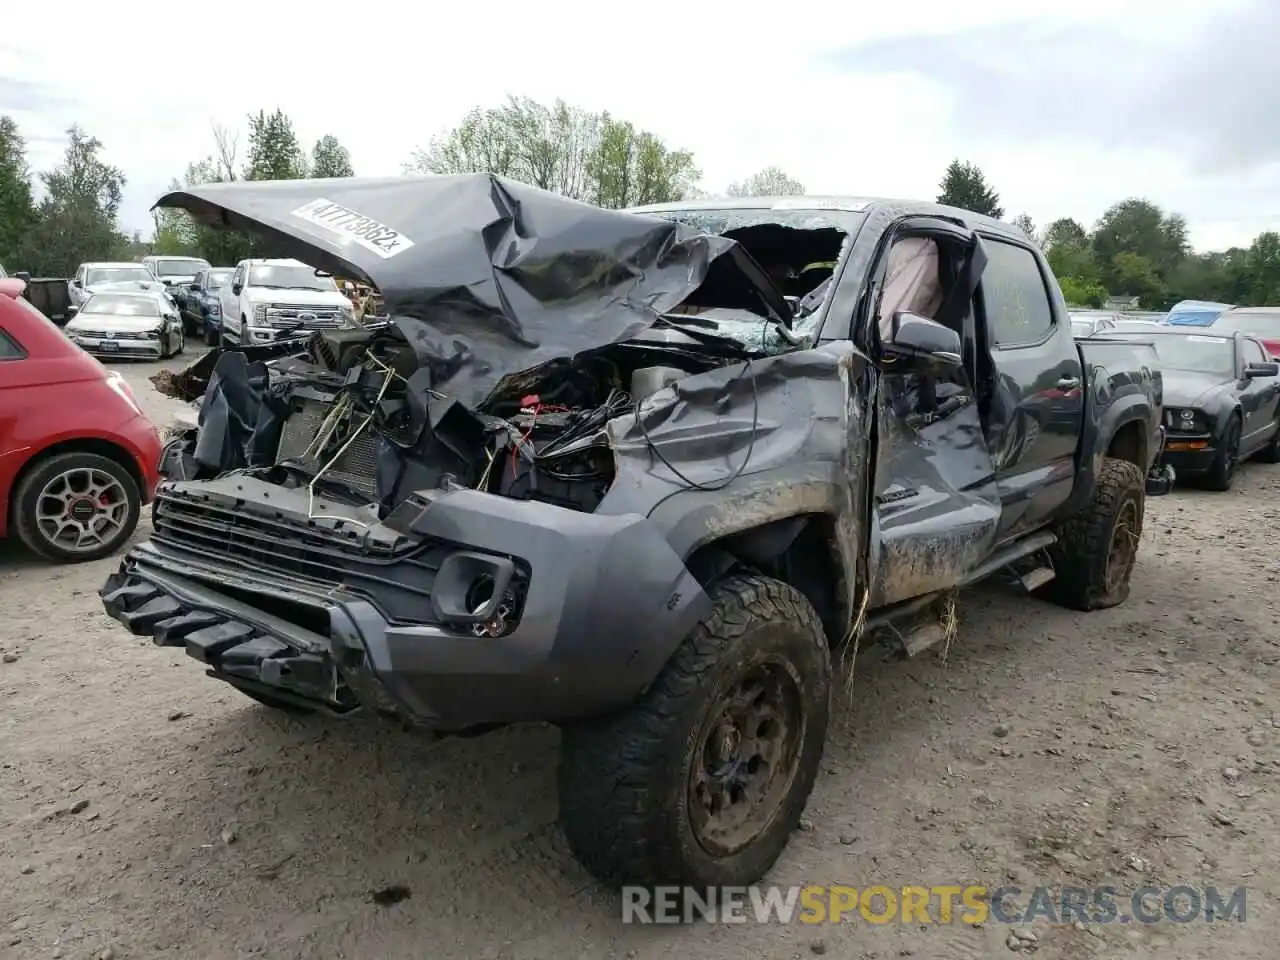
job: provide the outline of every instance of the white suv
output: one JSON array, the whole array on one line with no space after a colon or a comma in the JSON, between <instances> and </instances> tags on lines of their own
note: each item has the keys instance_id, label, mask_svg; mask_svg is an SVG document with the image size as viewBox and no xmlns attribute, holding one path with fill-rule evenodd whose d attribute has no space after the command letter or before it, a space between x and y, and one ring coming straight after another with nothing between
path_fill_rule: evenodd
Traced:
<instances>
[{"instance_id":1,"label":"white suv","mask_svg":"<svg viewBox=\"0 0 1280 960\"><path fill-rule=\"evenodd\" d=\"M221 288L222 338L227 342L244 345L270 342L287 333L357 326L353 307L331 276L321 273L297 260L275 259L243 260L237 265L229 283Z\"/></svg>"}]
</instances>

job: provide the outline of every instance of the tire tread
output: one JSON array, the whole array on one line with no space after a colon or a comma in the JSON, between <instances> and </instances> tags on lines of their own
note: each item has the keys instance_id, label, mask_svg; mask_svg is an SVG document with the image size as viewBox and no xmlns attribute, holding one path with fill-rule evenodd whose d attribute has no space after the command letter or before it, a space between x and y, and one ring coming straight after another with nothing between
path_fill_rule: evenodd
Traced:
<instances>
[{"instance_id":1,"label":"tire tread","mask_svg":"<svg viewBox=\"0 0 1280 960\"><path fill-rule=\"evenodd\" d=\"M813 607L796 588L757 573L734 573L708 588L715 603L712 613L683 642L655 682L631 709L599 720L577 724L564 731L559 779L561 821L570 849L591 875L608 884L705 881L690 874L691 868L661 820L672 804L660 785L678 773L689 713L695 709L707 676L752 628L768 622L785 622L801 628L819 646L824 679L822 716L809 718L822 724L824 738L831 666L823 628ZM775 823L792 816L797 821L812 788L822 750L807 770L803 759L793 789ZM772 832L766 834L761 874L771 866L785 846L794 823L779 842L769 842Z\"/></svg>"}]
</instances>

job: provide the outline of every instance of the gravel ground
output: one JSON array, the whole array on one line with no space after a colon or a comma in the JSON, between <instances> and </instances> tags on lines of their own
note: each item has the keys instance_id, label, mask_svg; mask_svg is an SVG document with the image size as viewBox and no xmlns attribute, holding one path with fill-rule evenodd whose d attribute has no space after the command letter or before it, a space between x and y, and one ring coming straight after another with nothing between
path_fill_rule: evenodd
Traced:
<instances>
[{"instance_id":1,"label":"gravel ground","mask_svg":"<svg viewBox=\"0 0 1280 960\"><path fill-rule=\"evenodd\" d=\"M1280 877L1280 700L1277 696L1280 467L1252 465L1227 495L1188 491L1151 501L1131 600L1119 609L1082 616L991 587L978 589L960 607L960 634L945 658L934 651L912 662L863 660L842 688L840 713L805 821L770 879L781 884L1115 885L1122 894L1142 885L1248 886L1246 923L1078 926L1035 923L1033 940L1011 938L1011 927L913 924L636 926L621 924L619 900L593 884L570 858L554 822L557 733L547 728L512 728L477 739L430 742L365 719L346 722L279 715L206 678L188 657L129 636L102 613L96 591L117 560L59 569L32 562L12 543L0 550L0 956L7 958L441 958L795 958L986 958L1034 951L1042 958L1275 958ZM163 423L174 408L146 382L157 363L123 367L152 415Z\"/></svg>"}]
</instances>

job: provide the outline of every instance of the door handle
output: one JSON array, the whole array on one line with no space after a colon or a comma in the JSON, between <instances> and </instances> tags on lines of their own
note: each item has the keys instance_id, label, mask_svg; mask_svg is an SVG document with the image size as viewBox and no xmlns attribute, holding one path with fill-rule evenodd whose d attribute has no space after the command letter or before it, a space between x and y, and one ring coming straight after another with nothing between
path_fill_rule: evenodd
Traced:
<instances>
[{"instance_id":1,"label":"door handle","mask_svg":"<svg viewBox=\"0 0 1280 960\"><path fill-rule=\"evenodd\" d=\"M1079 387L1081 382L1080 378L1074 377L1062 377L1057 382L1057 388L1064 391L1075 389Z\"/></svg>"}]
</instances>

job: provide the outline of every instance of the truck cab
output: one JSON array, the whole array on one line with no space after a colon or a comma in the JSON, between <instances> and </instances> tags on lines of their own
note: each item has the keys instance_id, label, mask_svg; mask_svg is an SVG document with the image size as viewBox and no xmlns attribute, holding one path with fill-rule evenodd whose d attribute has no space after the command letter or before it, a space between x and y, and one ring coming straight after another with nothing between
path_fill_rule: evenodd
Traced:
<instances>
[{"instance_id":1,"label":"truck cab","mask_svg":"<svg viewBox=\"0 0 1280 960\"><path fill-rule=\"evenodd\" d=\"M234 271L230 268L204 268L197 273L191 283L174 290L174 297L180 308L186 332L192 336L200 336L210 347L220 343L221 327L221 289L228 284Z\"/></svg>"},{"instance_id":2,"label":"truck cab","mask_svg":"<svg viewBox=\"0 0 1280 960\"><path fill-rule=\"evenodd\" d=\"M294 259L248 259L237 264L228 284L222 287L219 294L221 313L221 337L227 343L245 345L270 343L283 335L355 326L354 308L332 277Z\"/></svg>"}]
</instances>

